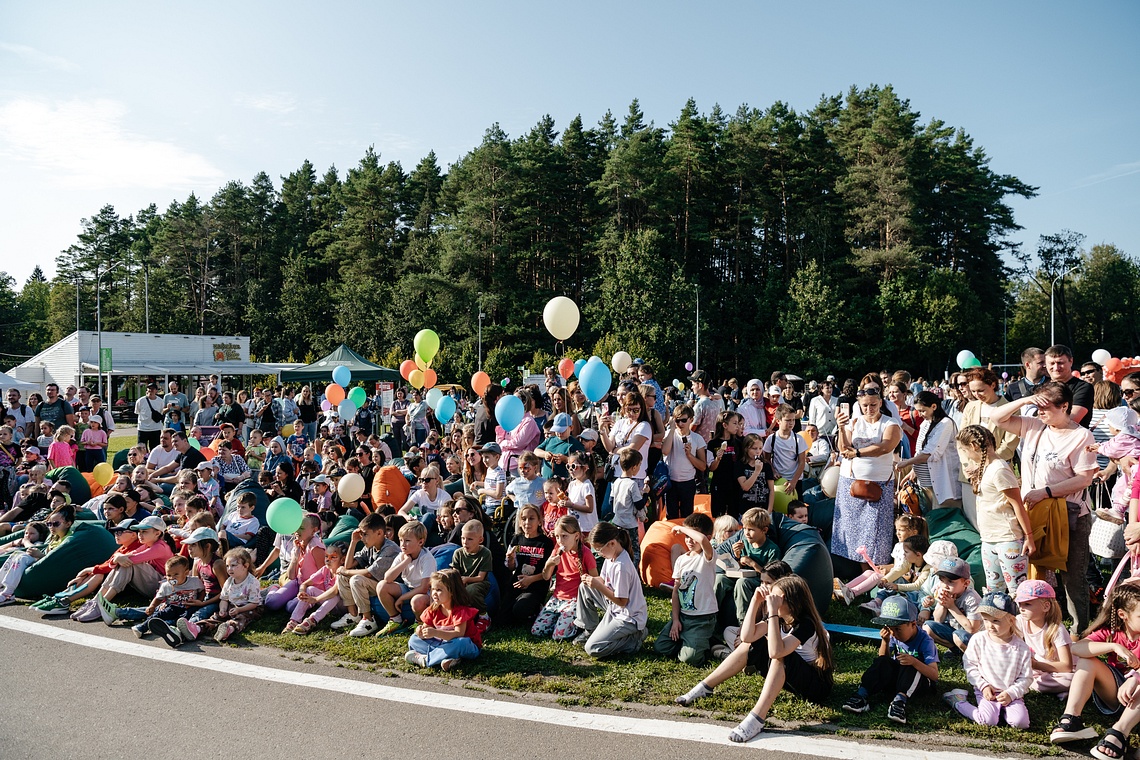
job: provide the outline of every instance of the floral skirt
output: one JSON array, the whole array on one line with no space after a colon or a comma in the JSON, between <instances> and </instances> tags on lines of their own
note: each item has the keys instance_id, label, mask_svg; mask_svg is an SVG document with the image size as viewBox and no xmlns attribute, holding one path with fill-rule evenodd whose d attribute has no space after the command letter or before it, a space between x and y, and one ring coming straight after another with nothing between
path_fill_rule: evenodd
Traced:
<instances>
[{"instance_id":1,"label":"floral skirt","mask_svg":"<svg viewBox=\"0 0 1140 760\"><path fill-rule=\"evenodd\" d=\"M878 501L870 502L853 497L850 492L855 479L841 476L837 487L831 541L831 553L858 562L864 561L857 550L863 546L876 564L891 562L891 551L895 540L894 513L895 479L878 483L883 493Z\"/></svg>"}]
</instances>

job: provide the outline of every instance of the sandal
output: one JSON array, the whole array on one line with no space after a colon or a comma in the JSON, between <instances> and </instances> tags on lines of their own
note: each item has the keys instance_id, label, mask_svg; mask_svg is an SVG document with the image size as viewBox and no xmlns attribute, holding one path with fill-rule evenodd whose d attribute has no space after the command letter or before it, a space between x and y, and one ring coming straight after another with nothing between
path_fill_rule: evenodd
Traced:
<instances>
[{"instance_id":1,"label":"sandal","mask_svg":"<svg viewBox=\"0 0 1140 760\"><path fill-rule=\"evenodd\" d=\"M1124 756L1126 750L1128 746L1128 740L1126 736L1116 729L1108 729L1095 747L1091 751L1091 755L1101 760L1121 760ZM1115 739L1119 744L1108 743L1110 738Z\"/></svg>"},{"instance_id":2,"label":"sandal","mask_svg":"<svg viewBox=\"0 0 1140 760\"><path fill-rule=\"evenodd\" d=\"M294 631L299 624L291 620L290 620L283 629L282 633L285 634L290 633Z\"/></svg>"},{"instance_id":3,"label":"sandal","mask_svg":"<svg viewBox=\"0 0 1140 760\"><path fill-rule=\"evenodd\" d=\"M298 635L305 635L311 632L315 625L311 620L307 619L292 627L292 633Z\"/></svg>"}]
</instances>

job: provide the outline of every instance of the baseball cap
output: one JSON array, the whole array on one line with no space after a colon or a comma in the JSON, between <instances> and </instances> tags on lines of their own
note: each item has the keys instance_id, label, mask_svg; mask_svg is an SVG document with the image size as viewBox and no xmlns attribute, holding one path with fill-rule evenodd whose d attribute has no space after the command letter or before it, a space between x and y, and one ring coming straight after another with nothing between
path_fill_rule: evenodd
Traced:
<instances>
[{"instance_id":1,"label":"baseball cap","mask_svg":"<svg viewBox=\"0 0 1140 760\"><path fill-rule=\"evenodd\" d=\"M924 561L933 568L937 568L941 563L943 559L950 558L958 558L958 551L956 546L953 542L943 539L931 542L927 550L924 554Z\"/></svg>"},{"instance_id":2,"label":"baseball cap","mask_svg":"<svg viewBox=\"0 0 1140 760\"><path fill-rule=\"evenodd\" d=\"M572 424L572 419L570 415L566 413L559 413L554 417L551 430L556 433L563 433L570 429Z\"/></svg>"},{"instance_id":3,"label":"baseball cap","mask_svg":"<svg viewBox=\"0 0 1140 760\"><path fill-rule=\"evenodd\" d=\"M871 620L872 625L883 627L894 626L917 621L917 606L904 595L894 595L883 600L879 615Z\"/></svg>"},{"instance_id":4,"label":"baseball cap","mask_svg":"<svg viewBox=\"0 0 1140 760\"><path fill-rule=\"evenodd\" d=\"M327 485L331 483L327 476L323 474L319 474L310 480L310 484L314 484L322 483Z\"/></svg>"},{"instance_id":5,"label":"baseball cap","mask_svg":"<svg viewBox=\"0 0 1140 760\"><path fill-rule=\"evenodd\" d=\"M140 521L130 528L133 530L138 531L150 528L165 532L166 528L166 524L161 517L155 515L151 515Z\"/></svg>"},{"instance_id":6,"label":"baseball cap","mask_svg":"<svg viewBox=\"0 0 1140 760\"><path fill-rule=\"evenodd\" d=\"M1055 599L1056 595L1054 589L1046 582L1042 580L1027 580L1018 585L1015 601L1018 603L1029 601L1040 598L1049 599Z\"/></svg>"},{"instance_id":7,"label":"baseball cap","mask_svg":"<svg viewBox=\"0 0 1140 760\"><path fill-rule=\"evenodd\" d=\"M131 464L123 464L115 471L119 474L125 474L129 475L133 472L134 468Z\"/></svg>"},{"instance_id":8,"label":"baseball cap","mask_svg":"<svg viewBox=\"0 0 1140 760\"><path fill-rule=\"evenodd\" d=\"M499 444L495 442L487 442L481 447L480 451L487 453L501 454L502 450Z\"/></svg>"},{"instance_id":9,"label":"baseball cap","mask_svg":"<svg viewBox=\"0 0 1140 760\"><path fill-rule=\"evenodd\" d=\"M36 446L29 446L24 453L36 456L40 456L40 449Z\"/></svg>"},{"instance_id":10,"label":"baseball cap","mask_svg":"<svg viewBox=\"0 0 1140 760\"><path fill-rule=\"evenodd\" d=\"M591 428L587 428L582 431L578 438L583 441L587 440L598 441L598 432Z\"/></svg>"},{"instance_id":11,"label":"baseball cap","mask_svg":"<svg viewBox=\"0 0 1140 760\"><path fill-rule=\"evenodd\" d=\"M968 579L972 576L969 565L962 559L955 557L953 558L944 558L937 567L936 574L940 577L946 579L953 579L957 578Z\"/></svg>"},{"instance_id":12,"label":"baseball cap","mask_svg":"<svg viewBox=\"0 0 1140 760\"><path fill-rule=\"evenodd\" d=\"M1013 599L1007 594L1003 592L992 592L983 597L978 607L978 612L982 614L998 615L1003 614L1016 615L1019 611Z\"/></svg>"},{"instance_id":13,"label":"baseball cap","mask_svg":"<svg viewBox=\"0 0 1140 760\"><path fill-rule=\"evenodd\" d=\"M204 460L197 465L195 469L198 470L212 469L213 465L208 460Z\"/></svg>"},{"instance_id":14,"label":"baseball cap","mask_svg":"<svg viewBox=\"0 0 1140 760\"><path fill-rule=\"evenodd\" d=\"M695 370L687 379L691 382L699 382L707 386L710 382L710 376L705 370Z\"/></svg>"},{"instance_id":15,"label":"baseball cap","mask_svg":"<svg viewBox=\"0 0 1140 760\"><path fill-rule=\"evenodd\" d=\"M182 541L183 544L190 544L208 540L218 541L218 535L216 531L208 527L203 526L195 529L191 534Z\"/></svg>"},{"instance_id":16,"label":"baseball cap","mask_svg":"<svg viewBox=\"0 0 1140 760\"><path fill-rule=\"evenodd\" d=\"M828 382L834 383L836 379L834 375L831 374L827 375L826 380Z\"/></svg>"},{"instance_id":17,"label":"baseball cap","mask_svg":"<svg viewBox=\"0 0 1140 760\"><path fill-rule=\"evenodd\" d=\"M767 394L770 395L782 395L782 389L777 385L772 385L768 387Z\"/></svg>"},{"instance_id":18,"label":"baseball cap","mask_svg":"<svg viewBox=\"0 0 1140 760\"><path fill-rule=\"evenodd\" d=\"M133 519L127 518L112 526L108 527L108 530L112 532L120 532L133 529L137 522Z\"/></svg>"}]
</instances>

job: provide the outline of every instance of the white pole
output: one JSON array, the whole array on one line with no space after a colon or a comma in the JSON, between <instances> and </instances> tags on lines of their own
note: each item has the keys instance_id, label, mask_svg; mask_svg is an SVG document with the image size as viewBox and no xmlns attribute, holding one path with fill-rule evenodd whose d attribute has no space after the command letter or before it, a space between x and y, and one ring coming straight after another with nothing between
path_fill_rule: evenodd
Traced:
<instances>
[{"instance_id":1,"label":"white pole","mask_svg":"<svg viewBox=\"0 0 1140 760\"><path fill-rule=\"evenodd\" d=\"M699 301L699 282L696 286L696 345L694 365L694 371L699 368L700 364L699 359L699 333L700 329L699 320L700 316Z\"/></svg>"}]
</instances>

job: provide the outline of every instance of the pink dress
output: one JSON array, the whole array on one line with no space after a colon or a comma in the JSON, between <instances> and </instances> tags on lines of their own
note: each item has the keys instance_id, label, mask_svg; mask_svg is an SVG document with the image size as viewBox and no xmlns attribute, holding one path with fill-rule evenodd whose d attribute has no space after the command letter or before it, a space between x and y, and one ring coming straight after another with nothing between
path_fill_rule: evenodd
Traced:
<instances>
[{"instance_id":1,"label":"pink dress","mask_svg":"<svg viewBox=\"0 0 1140 760\"><path fill-rule=\"evenodd\" d=\"M75 466L75 449L72 444L60 441L53 441L48 450L48 458L53 468Z\"/></svg>"}]
</instances>

